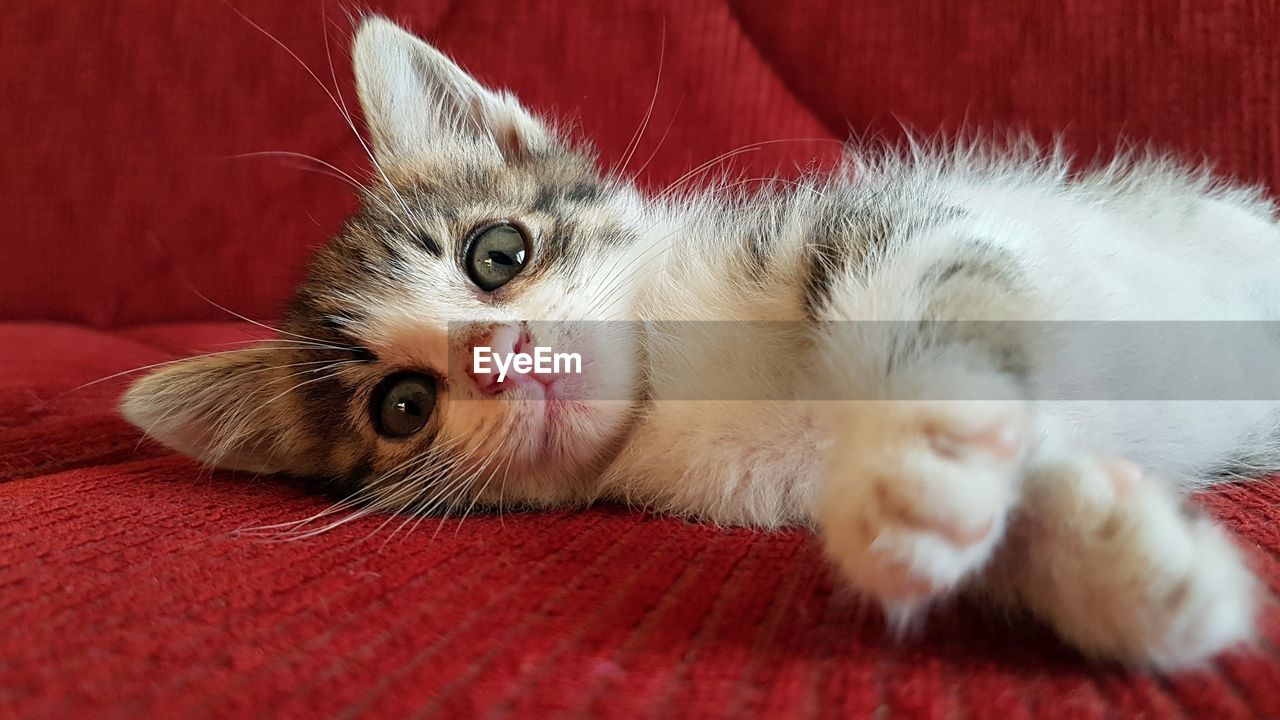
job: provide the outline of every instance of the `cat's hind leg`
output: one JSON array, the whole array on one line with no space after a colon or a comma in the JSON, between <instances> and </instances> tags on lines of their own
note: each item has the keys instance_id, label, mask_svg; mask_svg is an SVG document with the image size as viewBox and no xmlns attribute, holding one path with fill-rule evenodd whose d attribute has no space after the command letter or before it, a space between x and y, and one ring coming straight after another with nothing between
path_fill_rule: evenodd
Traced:
<instances>
[{"instance_id":1,"label":"cat's hind leg","mask_svg":"<svg viewBox=\"0 0 1280 720\"><path fill-rule=\"evenodd\" d=\"M946 223L889 241L860 264L831 262L830 241L817 246L806 297L816 332L812 392L831 439L812 512L828 555L852 587L883 605L891 618L908 618L934 601L988 576L993 594L1002 586L1086 652L1140 664L1175 667L1192 663L1251 635L1256 585L1225 533L1209 520L1185 515L1175 487L1135 472L1122 473L1083 450L1065 453L1066 462L1048 462L1049 450L1078 441L1070 430L1050 426L1042 400L1046 378L1062 360L1051 309L1056 299L1036 290L1028 263L1021 263L998 242L980 242ZM1007 535L1014 516L1026 524Z\"/></svg>"},{"instance_id":2,"label":"cat's hind leg","mask_svg":"<svg viewBox=\"0 0 1280 720\"><path fill-rule=\"evenodd\" d=\"M1085 456L1072 460L1036 464L1028 471L1023 501L1006 543L980 582L988 591L1006 602L1023 604L1053 627L1062 637L1088 654L1136 665L1171 669L1192 665L1252 636L1259 589L1235 545L1215 522L1188 508L1170 484L1148 475L1129 461Z\"/></svg>"}]
</instances>

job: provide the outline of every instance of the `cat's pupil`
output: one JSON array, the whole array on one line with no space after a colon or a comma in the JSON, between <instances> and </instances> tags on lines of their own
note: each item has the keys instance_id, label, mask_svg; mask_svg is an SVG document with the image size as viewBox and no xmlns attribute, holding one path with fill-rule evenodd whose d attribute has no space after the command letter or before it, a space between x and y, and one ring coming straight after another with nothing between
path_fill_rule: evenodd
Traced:
<instances>
[{"instance_id":1,"label":"cat's pupil","mask_svg":"<svg viewBox=\"0 0 1280 720\"><path fill-rule=\"evenodd\" d=\"M489 256L490 262L503 265L512 265L516 264L516 261L506 254L498 251L490 251Z\"/></svg>"},{"instance_id":2,"label":"cat's pupil","mask_svg":"<svg viewBox=\"0 0 1280 720\"><path fill-rule=\"evenodd\" d=\"M421 410L417 404L410 400L401 400L396 407L402 413L416 417L422 415Z\"/></svg>"}]
</instances>

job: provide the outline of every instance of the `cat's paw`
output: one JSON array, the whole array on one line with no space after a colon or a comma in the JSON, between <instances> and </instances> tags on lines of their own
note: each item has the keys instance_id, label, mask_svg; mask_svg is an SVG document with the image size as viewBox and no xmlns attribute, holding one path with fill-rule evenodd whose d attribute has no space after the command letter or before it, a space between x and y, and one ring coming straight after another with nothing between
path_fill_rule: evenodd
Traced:
<instances>
[{"instance_id":1,"label":"cat's paw","mask_svg":"<svg viewBox=\"0 0 1280 720\"><path fill-rule=\"evenodd\" d=\"M825 483L816 512L826 552L857 591L880 602L891 616L903 616L953 589L967 575L985 562L1004 531L1009 511L1018 498L1021 465L1030 433L1025 405L1014 401L886 401L850 403L833 410L829 416L834 445L827 463Z\"/></svg>"},{"instance_id":2,"label":"cat's paw","mask_svg":"<svg viewBox=\"0 0 1280 720\"><path fill-rule=\"evenodd\" d=\"M1186 509L1175 491L1125 460L1085 460L1035 472L1028 484L1025 505L1026 527L1018 530L1026 552L1020 593L1065 638L1087 653L1131 664L1171 669L1195 664L1252 636L1257 602L1256 583L1229 537L1214 521Z\"/></svg>"}]
</instances>

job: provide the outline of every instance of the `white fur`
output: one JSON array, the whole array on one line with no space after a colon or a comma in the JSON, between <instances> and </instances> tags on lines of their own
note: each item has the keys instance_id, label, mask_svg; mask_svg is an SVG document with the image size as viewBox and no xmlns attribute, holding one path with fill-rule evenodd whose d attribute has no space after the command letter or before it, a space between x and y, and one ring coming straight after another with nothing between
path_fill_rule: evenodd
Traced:
<instances>
[{"instance_id":1,"label":"white fur","mask_svg":"<svg viewBox=\"0 0 1280 720\"><path fill-rule=\"evenodd\" d=\"M1206 480L1198 474L1257 442L1259 451L1274 450L1278 407L1274 402L1053 400L1057 397L1124 398L1126 389L1174 366L1169 360L1115 348L1085 357L1067 355L1037 371L1044 399L1022 402L994 376L973 375L940 353L914 375L881 376L884 347L841 336L844 345L805 344L744 322L737 342L684 343L652 353L655 405L608 473L603 491L662 510L731 523L817 522L828 552L850 581L897 613L926 605L982 571L1018 501L1027 471L1048 456L1072 458L1079 472L1062 476L1063 489L1086 483L1100 457L1128 456L1152 473L1149 492L1120 501L1132 546L1089 549L1043 537L1036 541L1037 558L1049 566L1088 561L1089 592L1063 592L1033 607L1083 648L1124 660L1176 668L1251 636L1255 586L1232 544L1210 523L1173 514L1170 493ZM1124 160L1080 178L1069 178L1062 160L955 150L880 157L844 178L807 186L819 194L845 182L853 192L887 192L960 206L967 215L914 236L895 238L895 260L867 276L845 275L835 292L833 317L846 320L908 320L922 316L917 284L924 269L953 253L958 243L976 235L1008 252L1038 292L1034 306L983 306L973 320L1276 320L1280 289L1280 239L1270 206L1252 192L1217 188L1202 174L1181 172L1162 160ZM696 197L655 210L664 216L654 236L687 227L637 304L640 318L722 319L799 318L799 307L784 293L742 298L741 288L701 271L726 250L715 228L733 228L740 205ZM752 389L780 400L814 376L861 388L865 396L901 402L823 403L661 402L665 392L681 398L689 381ZM962 437L1003 424L1025 438L1016 460L994 458L979 444L943 458L928 443L926 426ZM1178 579L1190 583L1192 600L1165 608L1131 583L1167 584ZM1244 362L1237 389L1245 397L1275 353L1253 362L1215 347L1219 363ZM1073 501L1036 505L1051 524L1093 523ZM1006 402L913 402L914 398L985 386L978 396ZM966 544L948 540L938 527L980 528L989 520L992 532ZM795 258L803 237L782 232L779 258ZM1125 627L1136 636L1100 637L1136 615L1145 622ZM890 496L913 509L907 518L876 500ZM790 213L806 215L804 188L791 196ZM1022 596L1043 596L1045 588L1028 586ZM1089 612L1099 602L1112 614Z\"/></svg>"}]
</instances>

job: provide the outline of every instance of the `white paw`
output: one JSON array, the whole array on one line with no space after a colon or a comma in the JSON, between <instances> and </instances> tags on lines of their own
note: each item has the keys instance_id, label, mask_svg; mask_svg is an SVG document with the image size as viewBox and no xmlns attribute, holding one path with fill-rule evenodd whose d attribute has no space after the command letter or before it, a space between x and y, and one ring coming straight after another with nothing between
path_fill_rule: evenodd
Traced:
<instances>
[{"instance_id":1,"label":"white paw","mask_svg":"<svg viewBox=\"0 0 1280 720\"><path fill-rule=\"evenodd\" d=\"M1209 519L1185 511L1176 493L1126 460L1081 461L1036 473L1028 482L1026 504L1027 575L1022 581L1024 597L1066 638L1088 653L1135 664L1171 669L1192 665L1252 636L1257 601L1255 581L1226 533Z\"/></svg>"},{"instance_id":2,"label":"white paw","mask_svg":"<svg viewBox=\"0 0 1280 720\"><path fill-rule=\"evenodd\" d=\"M1002 535L1010 509L1018 499L1020 467L1029 435L1025 406L1016 402L964 402L884 401L841 404L829 417L834 442L816 515L827 553L855 589L881 602L891 616L903 616L950 590L987 559Z\"/></svg>"}]
</instances>

